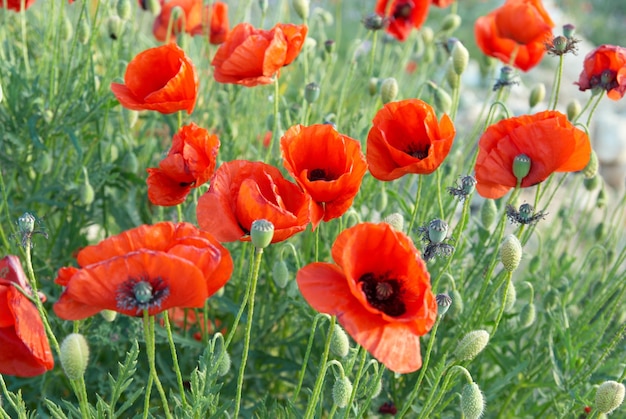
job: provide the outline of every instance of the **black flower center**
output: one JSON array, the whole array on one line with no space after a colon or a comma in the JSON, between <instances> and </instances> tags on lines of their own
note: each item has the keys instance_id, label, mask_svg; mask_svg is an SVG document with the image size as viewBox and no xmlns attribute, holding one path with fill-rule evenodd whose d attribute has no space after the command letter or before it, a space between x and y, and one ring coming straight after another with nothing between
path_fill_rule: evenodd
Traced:
<instances>
[{"instance_id":1,"label":"black flower center","mask_svg":"<svg viewBox=\"0 0 626 419\"><path fill-rule=\"evenodd\" d=\"M402 290L399 281L392 278L388 278L388 275L377 276L372 273L366 273L360 277L358 281L362 283L361 288L364 293L369 304L373 307L392 317L397 317L402 315L406 312L406 308L402 298Z\"/></svg>"},{"instance_id":2,"label":"black flower center","mask_svg":"<svg viewBox=\"0 0 626 419\"><path fill-rule=\"evenodd\" d=\"M410 144L405 152L415 158L420 159L420 160L425 159L428 155L430 145L420 146L421 145Z\"/></svg>"},{"instance_id":3,"label":"black flower center","mask_svg":"<svg viewBox=\"0 0 626 419\"><path fill-rule=\"evenodd\" d=\"M617 73L610 69L606 69L599 75L592 76L590 79L590 87L594 88L598 87L604 90L609 91L615 88L619 85L617 81Z\"/></svg>"},{"instance_id":4,"label":"black flower center","mask_svg":"<svg viewBox=\"0 0 626 419\"><path fill-rule=\"evenodd\" d=\"M169 295L169 289L167 285L160 277L156 278L150 278L143 277L139 278L130 278L121 284L116 291L116 300L117 306L120 310L133 311L138 315L144 310L148 310L155 307L160 307L165 298Z\"/></svg>"},{"instance_id":5,"label":"black flower center","mask_svg":"<svg viewBox=\"0 0 626 419\"><path fill-rule=\"evenodd\" d=\"M308 174L308 180L311 181L319 181L317 180L331 181L336 179L336 177L329 172L328 172L324 169L318 168L316 169L310 170Z\"/></svg>"},{"instance_id":6,"label":"black flower center","mask_svg":"<svg viewBox=\"0 0 626 419\"><path fill-rule=\"evenodd\" d=\"M392 16L396 19L407 19L410 17L413 6L412 2L408 2L403 4L397 5Z\"/></svg>"}]
</instances>

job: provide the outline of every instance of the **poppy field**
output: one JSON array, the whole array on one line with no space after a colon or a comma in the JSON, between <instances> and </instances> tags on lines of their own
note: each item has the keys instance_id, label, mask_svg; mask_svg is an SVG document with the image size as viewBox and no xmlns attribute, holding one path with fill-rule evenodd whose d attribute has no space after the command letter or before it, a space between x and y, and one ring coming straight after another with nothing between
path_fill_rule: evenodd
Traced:
<instances>
[{"instance_id":1,"label":"poppy field","mask_svg":"<svg viewBox=\"0 0 626 419\"><path fill-rule=\"evenodd\" d=\"M598 115L619 105L626 91L626 44L591 45L578 38L575 22L563 22L543 0L376 0L360 1L308 0L0 0L0 418L187 418L378 418L593 418L625 416L626 348L626 183L609 180L595 134Z\"/></svg>"}]
</instances>

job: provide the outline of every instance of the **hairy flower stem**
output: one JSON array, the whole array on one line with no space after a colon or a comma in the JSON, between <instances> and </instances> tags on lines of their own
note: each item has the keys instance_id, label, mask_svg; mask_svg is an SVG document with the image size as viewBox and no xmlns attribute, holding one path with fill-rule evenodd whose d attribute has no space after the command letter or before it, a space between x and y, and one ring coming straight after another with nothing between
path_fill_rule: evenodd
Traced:
<instances>
[{"instance_id":1,"label":"hairy flower stem","mask_svg":"<svg viewBox=\"0 0 626 419\"><path fill-rule=\"evenodd\" d=\"M301 370L300 370L298 383L295 391L292 397L292 402L295 403L302 387L303 382L306 371L306 368L315 338L315 334L318 321L324 318L328 318L329 316L325 314L320 313L315 316L311 330L309 339L305 353Z\"/></svg>"},{"instance_id":2,"label":"hairy flower stem","mask_svg":"<svg viewBox=\"0 0 626 419\"><path fill-rule=\"evenodd\" d=\"M27 80L30 76L30 67L29 62L27 41L26 18L26 8L25 6L26 0L20 0L20 16L21 30L22 52L24 63L26 76Z\"/></svg>"},{"instance_id":3,"label":"hairy flower stem","mask_svg":"<svg viewBox=\"0 0 626 419\"><path fill-rule=\"evenodd\" d=\"M471 199L467 197L464 202L462 213L460 221L456 226L452 234L452 238L456 238L457 242L457 247L459 247L461 243L461 235L465 229L466 225L469 218L469 211ZM452 262L453 258L452 256L447 258L446 263L443 268L439 271L438 275L432 283L432 289L437 291L440 280L442 276L448 269Z\"/></svg>"},{"instance_id":4,"label":"hairy flower stem","mask_svg":"<svg viewBox=\"0 0 626 419\"><path fill-rule=\"evenodd\" d=\"M148 310L143 311L144 334L146 345L146 349L150 373L160 395L166 419L167 418L172 418L166 394L161 383L156 370L155 359L155 321L154 316L149 315ZM146 390L146 398L149 398L149 390ZM148 412L144 410L144 418Z\"/></svg>"},{"instance_id":5,"label":"hairy flower stem","mask_svg":"<svg viewBox=\"0 0 626 419\"><path fill-rule=\"evenodd\" d=\"M268 146L264 161L270 165L270 159L272 155L272 151L275 143L278 139L279 131L280 127L279 120L280 117L279 112L279 78L275 75L274 86L274 98L273 102L274 106L273 113L273 122L272 135L269 146Z\"/></svg>"},{"instance_id":6,"label":"hairy flower stem","mask_svg":"<svg viewBox=\"0 0 626 419\"><path fill-rule=\"evenodd\" d=\"M367 73L371 77L373 77L374 64L376 55L376 51L378 35L378 31L374 31L373 33L372 44L370 52L370 60Z\"/></svg>"},{"instance_id":7,"label":"hairy flower stem","mask_svg":"<svg viewBox=\"0 0 626 419\"><path fill-rule=\"evenodd\" d=\"M252 281L249 280L247 288L242 302L238 312L236 316L227 339L224 346L226 350L227 349L235 335L237 327L245 309L249 300L252 285ZM254 268L253 264L250 264L249 269L248 278L252 278L253 268ZM252 247L252 251L251 256L254 257L254 247ZM246 259L242 257L241 260ZM241 265L243 267L243 261ZM242 268L240 271L244 270ZM245 249L242 251L245 252Z\"/></svg>"},{"instance_id":8,"label":"hairy flower stem","mask_svg":"<svg viewBox=\"0 0 626 419\"><path fill-rule=\"evenodd\" d=\"M320 366L311 398L309 401L304 417L308 419L315 417L315 412L318 399L321 393L327 368L327 362L329 354L332 335L334 332L334 327L336 322L336 318L333 314L330 321L329 328L322 357L320 361Z\"/></svg>"},{"instance_id":9,"label":"hairy flower stem","mask_svg":"<svg viewBox=\"0 0 626 419\"><path fill-rule=\"evenodd\" d=\"M498 313L491 335L492 337L496 332L497 330L505 309L508 292L510 285L511 287L512 272L508 271L506 275L506 284L503 291L502 295L502 299L501 306Z\"/></svg>"},{"instance_id":10,"label":"hairy flower stem","mask_svg":"<svg viewBox=\"0 0 626 419\"><path fill-rule=\"evenodd\" d=\"M551 99L553 102L549 109L555 110L558 103L558 100L561 83L563 67L564 57L563 55L559 55L559 64L556 71L555 76L555 81L553 85L553 89L551 93Z\"/></svg>"},{"instance_id":11,"label":"hairy flower stem","mask_svg":"<svg viewBox=\"0 0 626 419\"><path fill-rule=\"evenodd\" d=\"M182 376L179 364L176 348L173 338L171 327L169 319L168 311L167 310L163 312L164 325L167 332L168 340L173 361L174 370L176 374L179 391L181 398L183 409L187 410L187 403L185 395L185 390L183 384Z\"/></svg>"},{"instance_id":12,"label":"hairy flower stem","mask_svg":"<svg viewBox=\"0 0 626 419\"><path fill-rule=\"evenodd\" d=\"M366 358L366 351L360 349L360 356L359 365L358 369L357 374L353 383L353 388L348 402L345 409L344 414L344 419L348 419L351 409L352 404L356 396L357 390L364 371L364 367Z\"/></svg>"},{"instance_id":13,"label":"hairy flower stem","mask_svg":"<svg viewBox=\"0 0 626 419\"><path fill-rule=\"evenodd\" d=\"M413 208L409 225L407 229L407 235L411 235L412 228L415 222L421 194L421 192L423 184L423 176L419 175L418 176L418 183L416 197Z\"/></svg>"}]
</instances>

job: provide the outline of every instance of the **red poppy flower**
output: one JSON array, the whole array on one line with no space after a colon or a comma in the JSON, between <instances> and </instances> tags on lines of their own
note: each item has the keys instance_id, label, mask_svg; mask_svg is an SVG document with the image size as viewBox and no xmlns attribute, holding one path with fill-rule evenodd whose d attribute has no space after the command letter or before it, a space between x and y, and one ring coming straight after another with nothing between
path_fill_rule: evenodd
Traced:
<instances>
[{"instance_id":1,"label":"red poppy flower","mask_svg":"<svg viewBox=\"0 0 626 419\"><path fill-rule=\"evenodd\" d=\"M3 8L5 5L5 1L6 1L6 7L11 10L17 11L21 11L21 0L5 0L0 0L0 8ZM35 2L35 0L25 0L25 9L27 9L32 6Z\"/></svg>"},{"instance_id":2,"label":"red poppy flower","mask_svg":"<svg viewBox=\"0 0 626 419\"><path fill-rule=\"evenodd\" d=\"M445 8L449 6L457 0L431 0L431 4L441 8Z\"/></svg>"},{"instance_id":3,"label":"red poppy flower","mask_svg":"<svg viewBox=\"0 0 626 419\"><path fill-rule=\"evenodd\" d=\"M431 329L436 319L437 305L431 289L430 278L424 262L410 239L401 232L396 231L387 224L361 223L340 233L332 248L332 257L336 264L324 263L313 263L306 266L297 273L297 283L304 298L317 311L337 316L337 320L355 340L390 370L400 373L414 372L421 367L421 360L419 338Z\"/></svg>"},{"instance_id":4,"label":"red poppy flower","mask_svg":"<svg viewBox=\"0 0 626 419\"><path fill-rule=\"evenodd\" d=\"M128 65L125 75L125 84L111 83L111 89L118 100L124 107L134 110L153 110L165 114L173 113L185 109L190 115L194 108L198 90L198 79L194 65L184 51L174 44L170 44L146 50L137 55Z\"/></svg>"},{"instance_id":5,"label":"red poppy flower","mask_svg":"<svg viewBox=\"0 0 626 419\"><path fill-rule=\"evenodd\" d=\"M216 53L211 64L215 67L214 76L215 80L222 83L240 84L249 87L271 83L282 67L291 63L298 55L306 38L308 29L305 25L278 24L270 31L258 29L247 23L241 23L234 27Z\"/></svg>"},{"instance_id":6,"label":"red poppy flower","mask_svg":"<svg viewBox=\"0 0 626 419\"><path fill-rule=\"evenodd\" d=\"M202 307L206 299L220 289L229 279L234 265L228 251L208 233L200 231L189 223L162 222L154 225L144 225L106 239L96 245L86 247L79 252L77 258L79 268L69 267L61 268L55 282L66 287L58 301L53 307L56 314L65 320L80 320L106 309L132 316L141 316L144 309L153 315L173 307Z\"/></svg>"},{"instance_id":7,"label":"red poppy flower","mask_svg":"<svg viewBox=\"0 0 626 419\"><path fill-rule=\"evenodd\" d=\"M172 26L171 38L174 42L175 35L183 31L183 21L185 24L184 31L192 35L201 35L206 32L204 28L208 26L210 31L209 36L210 43L215 44L220 44L224 41L229 29L228 13L228 7L225 3L217 1L209 9L209 6L204 6L202 0L171 0L162 5L161 13L157 17L153 25L153 34L158 41L163 42L167 39L167 31L171 17L172 10L176 7L183 11L184 17L179 18Z\"/></svg>"},{"instance_id":8,"label":"red poppy flower","mask_svg":"<svg viewBox=\"0 0 626 419\"><path fill-rule=\"evenodd\" d=\"M527 71L537 65L542 58L546 50L545 43L552 38L552 29L554 24L540 0L507 0L504 5L485 16L478 18L475 23L475 33L477 44L484 54L497 58L506 64L510 64L522 70ZM513 56L514 56L514 63L510 63Z\"/></svg>"},{"instance_id":9,"label":"red poppy flower","mask_svg":"<svg viewBox=\"0 0 626 419\"><path fill-rule=\"evenodd\" d=\"M367 164L363 155L358 141L337 132L332 125L315 125L307 127L297 125L290 128L281 139L281 148L285 167L304 191L311 196L310 216L314 229L321 220L328 221L344 214L351 205L360 187L362 179L367 169Z\"/></svg>"},{"instance_id":10,"label":"red poppy flower","mask_svg":"<svg viewBox=\"0 0 626 419\"><path fill-rule=\"evenodd\" d=\"M403 41L407 39L410 33L413 28L419 29L426 20L428 14L429 2L424 0L378 0L375 7L375 12L382 16L386 16L389 20L386 31L399 40Z\"/></svg>"},{"instance_id":11,"label":"red poppy flower","mask_svg":"<svg viewBox=\"0 0 626 419\"><path fill-rule=\"evenodd\" d=\"M622 98L626 91L626 48L612 45L602 45L592 51L585 57L583 70L580 75L577 83L581 91L598 88L607 91L607 96L613 100L618 100Z\"/></svg>"},{"instance_id":12,"label":"red poppy flower","mask_svg":"<svg viewBox=\"0 0 626 419\"><path fill-rule=\"evenodd\" d=\"M569 172L582 170L589 161L591 153L590 141L586 133L572 125L564 115L557 111L546 111L531 115L526 115L505 119L487 128L479 142L479 151L475 167L476 187L479 194L486 198L496 199L502 197L518 183L513 171L513 162L516 157L523 154L530 158L531 163L529 174L522 179L521 187L531 187L543 181L554 172Z\"/></svg>"},{"instance_id":13,"label":"red poppy flower","mask_svg":"<svg viewBox=\"0 0 626 419\"><path fill-rule=\"evenodd\" d=\"M167 206L173 206L182 203L192 188L196 188L207 182L215 170L217 153L220 145L218 137L210 134L207 130L192 123L190 125L184 126L174 135L172 146L166 158L160 162L159 167L146 169L149 174L147 181L149 199L154 205Z\"/></svg>"},{"instance_id":14,"label":"red poppy flower","mask_svg":"<svg viewBox=\"0 0 626 419\"><path fill-rule=\"evenodd\" d=\"M253 222L259 219L265 219L273 223L275 230L272 242L280 242L305 229L309 222L309 196L302 192L298 186L285 179L277 168L261 162L253 162L241 160L236 160L221 165L213 176L209 190L198 199L197 216L199 226L210 233L221 242L229 242L238 240L250 241L249 233Z\"/></svg>"},{"instance_id":15,"label":"red poppy flower","mask_svg":"<svg viewBox=\"0 0 626 419\"><path fill-rule=\"evenodd\" d=\"M455 134L455 128L450 118L446 114L438 121L434 109L426 103L418 99L409 99L386 104L374 117L373 126L369 132L367 140L367 150L366 154L370 172L375 178L385 181L391 181L409 173L424 174L429 174L435 171L443 161L450 151Z\"/></svg>"},{"instance_id":16,"label":"red poppy flower","mask_svg":"<svg viewBox=\"0 0 626 419\"><path fill-rule=\"evenodd\" d=\"M18 285L26 291L30 291L24 272L17 256L10 255L0 259L0 374L28 377L40 375L53 368L54 364L53 358L42 321L34 304L13 285Z\"/></svg>"}]
</instances>

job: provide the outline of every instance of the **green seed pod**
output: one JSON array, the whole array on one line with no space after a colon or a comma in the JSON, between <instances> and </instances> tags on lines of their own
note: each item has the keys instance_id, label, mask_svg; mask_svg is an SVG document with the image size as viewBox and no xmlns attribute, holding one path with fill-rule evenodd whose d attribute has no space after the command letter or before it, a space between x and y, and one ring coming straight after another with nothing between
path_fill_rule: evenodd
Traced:
<instances>
[{"instance_id":1,"label":"green seed pod","mask_svg":"<svg viewBox=\"0 0 626 419\"><path fill-rule=\"evenodd\" d=\"M70 40L72 40L71 39L73 35L73 27L72 23L67 15L64 15L62 19L61 25L59 29L59 36L62 41L66 42Z\"/></svg>"},{"instance_id":2,"label":"green seed pod","mask_svg":"<svg viewBox=\"0 0 626 419\"><path fill-rule=\"evenodd\" d=\"M399 213L393 213L389 215L383 220L383 221L391 226L394 230L398 231L403 232L404 228L404 217Z\"/></svg>"},{"instance_id":3,"label":"green seed pod","mask_svg":"<svg viewBox=\"0 0 626 419\"><path fill-rule=\"evenodd\" d=\"M441 113L449 114L451 110L452 106L452 100L449 94L444 90L437 86L433 90L433 96L435 108L437 108Z\"/></svg>"},{"instance_id":4,"label":"green seed pod","mask_svg":"<svg viewBox=\"0 0 626 419\"><path fill-rule=\"evenodd\" d=\"M289 271L287 265L283 259L279 259L275 261L272 270L272 274L273 280L276 286L281 289L284 289L287 285L289 281L290 277Z\"/></svg>"},{"instance_id":5,"label":"green seed pod","mask_svg":"<svg viewBox=\"0 0 626 419\"><path fill-rule=\"evenodd\" d=\"M89 181L87 170L84 166L83 168L84 178L82 183L80 184L78 192L79 194L79 200L83 205L88 206L94 201L95 195L94 190Z\"/></svg>"},{"instance_id":6,"label":"green seed pod","mask_svg":"<svg viewBox=\"0 0 626 419\"><path fill-rule=\"evenodd\" d=\"M66 376L72 380L78 380L83 376L87 367L89 359L89 348L87 342L82 334L72 333L65 338L62 343L60 349L60 361Z\"/></svg>"},{"instance_id":7,"label":"green seed pod","mask_svg":"<svg viewBox=\"0 0 626 419\"><path fill-rule=\"evenodd\" d=\"M463 74L466 69L469 62L469 52L462 42L457 40L454 45L451 51L451 55L454 69L455 73L459 76Z\"/></svg>"},{"instance_id":8,"label":"green seed pod","mask_svg":"<svg viewBox=\"0 0 626 419\"><path fill-rule=\"evenodd\" d=\"M530 157L524 154L520 154L515 157L513 162L512 169L513 173L515 176L518 182L520 182L527 176L530 171L531 167L531 161Z\"/></svg>"},{"instance_id":9,"label":"green seed pod","mask_svg":"<svg viewBox=\"0 0 626 419\"><path fill-rule=\"evenodd\" d=\"M512 272L517 269L521 260L523 252L521 244L516 236L512 234L505 237L501 245L500 252L500 259L504 267L508 272Z\"/></svg>"},{"instance_id":10,"label":"green seed pod","mask_svg":"<svg viewBox=\"0 0 626 419\"><path fill-rule=\"evenodd\" d=\"M108 322L112 322L116 319L117 315L117 312L112 310L103 310L101 311L100 312L101 317L102 316L104 320Z\"/></svg>"},{"instance_id":11,"label":"green seed pod","mask_svg":"<svg viewBox=\"0 0 626 419\"><path fill-rule=\"evenodd\" d=\"M459 28L462 22L462 20L460 16L456 14L447 14L443 19L440 28L440 32L452 32Z\"/></svg>"},{"instance_id":12,"label":"green seed pod","mask_svg":"<svg viewBox=\"0 0 626 419\"><path fill-rule=\"evenodd\" d=\"M333 385L332 394L333 400L336 405L340 408L345 408L348 404L353 388L351 381L345 376L337 379Z\"/></svg>"},{"instance_id":13,"label":"green seed pod","mask_svg":"<svg viewBox=\"0 0 626 419\"><path fill-rule=\"evenodd\" d=\"M596 407L598 411L605 414L609 414L619 407L623 402L625 395L625 386L622 384L612 380L610 381L606 381L597 388L596 395Z\"/></svg>"},{"instance_id":14,"label":"green seed pod","mask_svg":"<svg viewBox=\"0 0 626 419\"><path fill-rule=\"evenodd\" d=\"M490 199L486 199L481 207L481 221L484 228L489 229L492 225L496 218L497 214L497 209L496 205L495 200Z\"/></svg>"},{"instance_id":15,"label":"green seed pod","mask_svg":"<svg viewBox=\"0 0 626 419\"><path fill-rule=\"evenodd\" d=\"M429 223L428 228L428 235L431 242L435 244L443 242L446 238L448 230L448 224L444 221L440 219L434 219Z\"/></svg>"},{"instance_id":16,"label":"green seed pod","mask_svg":"<svg viewBox=\"0 0 626 419\"><path fill-rule=\"evenodd\" d=\"M459 315L463 312L464 306L463 300L461 295L458 290L455 289L450 292L450 298L452 299L452 303L447 313L450 317L454 318L458 318Z\"/></svg>"},{"instance_id":17,"label":"green seed pod","mask_svg":"<svg viewBox=\"0 0 626 419\"><path fill-rule=\"evenodd\" d=\"M304 20L308 19L310 8L310 1L308 0L293 0L292 5L297 15L303 20Z\"/></svg>"},{"instance_id":18,"label":"green seed pod","mask_svg":"<svg viewBox=\"0 0 626 419\"><path fill-rule=\"evenodd\" d=\"M531 302L523 307L519 315L519 323L522 328L526 328L530 326L535 322L536 316L536 309L535 304Z\"/></svg>"},{"instance_id":19,"label":"green seed pod","mask_svg":"<svg viewBox=\"0 0 626 419\"><path fill-rule=\"evenodd\" d=\"M560 300L559 293L556 289L552 288L544 295L543 302L543 306L546 311L551 311L555 309L558 305Z\"/></svg>"},{"instance_id":20,"label":"green seed pod","mask_svg":"<svg viewBox=\"0 0 626 419\"><path fill-rule=\"evenodd\" d=\"M120 18L124 20L129 20L132 14L132 9L131 5L130 0L118 0L117 5L117 13Z\"/></svg>"},{"instance_id":21,"label":"green seed pod","mask_svg":"<svg viewBox=\"0 0 626 419\"><path fill-rule=\"evenodd\" d=\"M490 336L486 330L478 330L467 333L458 344L454 354L457 359L461 361L474 359L488 344Z\"/></svg>"},{"instance_id":22,"label":"green seed pod","mask_svg":"<svg viewBox=\"0 0 626 419\"><path fill-rule=\"evenodd\" d=\"M590 159L587 165L583 170L582 172L586 179L592 178L596 176L598 172L599 163L598 158L596 153L592 150L590 157Z\"/></svg>"},{"instance_id":23,"label":"green seed pod","mask_svg":"<svg viewBox=\"0 0 626 419\"><path fill-rule=\"evenodd\" d=\"M590 178L584 178L583 180L583 184L586 190L591 191L595 190L596 189L601 185L602 181L600 175L597 175Z\"/></svg>"},{"instance_id":24,"label":"green seed pod","mask_svg":"<svg viewBox=\"0 0 626 419\"><path fill-rule=\"evenodd\" d=\"M485 402L484 397L478 385L474 382L467 384L463 387L461 395L461 408L464 419L478 419L483 415L485 407Z\"/></svg>"},{"instance_id":25,"label":"green seed pod","mask_svg":"<svg viewBox=\"0 0 626 419\"><path fill-rule=\"evenodd\" d=\"M539 83L532 89L530 94L529 101L529 105L532 109L534 107L545 98L546 93L546 89L544 84L543 83Z\"/></svg>"},{"instance_id":26,"label":"green seed pod","mask_svg":"<svg viewBox=\"0 0 626 419\"><path fill-rule=\"evenodd\" d=\"M441 293L443 294L437 294L435 298L438 308L438 316L443 316L447 312L450 307L452 303L452 301L451 297L446 294Z\"/></svg>"},{"instance_id":27,"label":"green seed pod","mask_svg":"<svg viewBox=\"0 0 626 419\"><path fill-rule=\"evenodd\" d=\"M338 357L343 358L347 356L349 352L350 346L349 338L344 330L339 326L335 325L331 338L330 349L331 353L332 353Z\"/></svg>"},{"instance_id":28,"label":"green seed pod","mask_svg":"<svg viewBox=\"0 0 626 419\"><path fill-rule=\"evenodd\" d=\"M570 102L567 106L566 110L567 116L570 121L574 120L580 113L582 109L580 102L574 99L574 100Z\"/></svg>"},{"instance_id":29,"label":"green seed pod","mask_svg":"<svg viewBox=\"0 0 626 419\"><path fill-rule=\"evenodd\" d=\"M319 98L320 94L320 87L318 83L313 82L308 84L307 84L305 88L305 97L306 101L310 104L313 103Z\"/></svg>"},{"instance_id":30,"label":"green seed pod","mask_svg":"<svg viewBox=\"0 0 626 419\"><path fill-rule=\"evenodd\" d=\"M217 369L217 374L220 378L221 377L225 376L229 371L232 363L231 358L228 352L224 351L221 355L219 359L219 361Z\"/></svg>"},{"instance_id":31,"label":"green seed pod","mask_svg":"<svg viewBox=\"0 0 626 419\"><path fill-rule=\"evenodd\" d=\"M270 221L263 219L255 220L252 224L250 234L252 242L256 249L263 249L268 246L271 242L273 238L274 234L274 225Z\"/></svg>"},{"instance_id":32,"label":"green seed pod","mask_svg":"<svg viewBox=\"0 0 626 419\"><path fill-rule=\"evenodd\" d=\"M380 89L382 102L386 104L392 101L397 97L398 93L398 84L395 78L386 78L382 83Z\"/></svg>"},{"instance_id":33,"label":"green seed pod","mask_svg":"<svg viewBox=\"0 0 626 419\"><path fill-rule=\"evenodd\" d=\"M602 240L604 237L606 233L606 228L604 222L600 222L596 227L594 230L594 238L598 241Z\"/></svg>"},{"instance_id":34,"label":"green seed pod","mask_svg":"<svg viewBox=\"0 0 626 419\"><path fill-rule=\"evenodd\" d=\"M78 23L76 34L78 42L79 42L84 45L88 43L91 33L90 27L89 24L85 18L82 18Z\"/></svg>"},{"instance_id":35,"label":"green seed pod","mask_svg":"<svg viewBox=\"0 0 626 419\"><path fill-rule=\"evenodd\" d=\"M605 207L607 203L607 194L605 188L601 188L597 196L596 207L601 209Z\"/></svg>"}]
</instances>

